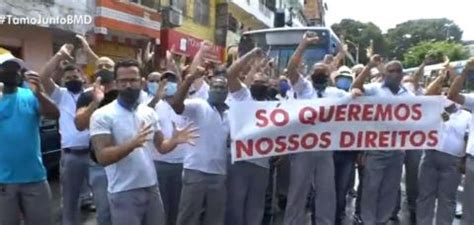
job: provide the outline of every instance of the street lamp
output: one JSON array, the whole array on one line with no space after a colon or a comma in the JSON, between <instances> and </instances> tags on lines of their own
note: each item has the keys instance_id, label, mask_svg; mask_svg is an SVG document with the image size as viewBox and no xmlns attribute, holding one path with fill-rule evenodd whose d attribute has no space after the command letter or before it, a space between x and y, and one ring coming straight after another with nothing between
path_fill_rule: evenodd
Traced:
<instances>
[{"instance_id":1,"label":"street lamp","mask_svg":"<svg viewBox=\"0 0 474 225\"><path fill-rule=\"evenodd\" d=\"M448 23L450 24L445 24L444 26L446 29L446 40L449 40L450 34L450 27L451 27L456 24L452 23Z\"/></svg>"},{"instance_id":2,"label":"street lamp","mask_svg":"<svg viewBox=\"0 0 474 225\"><path fill-rule=\"evenodd\" d=\"M359 44L356 44L348 40L346 40L346 43L348 43L352 45L353 45L356 50L356 64L359 64Z\"/></svg>"}]
</instances>

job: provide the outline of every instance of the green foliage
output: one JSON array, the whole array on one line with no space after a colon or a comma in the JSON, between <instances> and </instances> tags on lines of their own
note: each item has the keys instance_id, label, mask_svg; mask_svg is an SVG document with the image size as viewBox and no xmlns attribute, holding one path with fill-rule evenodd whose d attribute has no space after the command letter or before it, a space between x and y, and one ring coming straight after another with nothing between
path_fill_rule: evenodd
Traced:
<instances>
[{"instance_id":1,"label":"green foliage","mask_svg":"<svg viewBox=\"0 0 474 225\"><path fill-rule=\"evenodd\" d=\"M424 60L425 56L429 56L434 63L439 63L443 62L443 56L448 56L451 61L463 60L469 57L469 54L466 50L461 44L450 42L443 41L437 42L424 41L415 46L409 48L407 52L403 56L404 60L403 61L405 68L415 67L421 64Z\"/></svg>"},{"instance_id":2,"label":"green foliage","mask_svg":"<svg viewBox=\"0 0 474 225\"><path fill-rule=\"evenodd\" d=\"M463 32L453 21L445 18L439 19L426 19L412 20L399 24L394 28L389 30L385 36L387 43L389 58L404 60L404 55L408 49L416 45L421 42L428 41L438 42L448 40L454 42L459 43L462 37Z\"/></svg>"},{"instance_id":3,"label":"green foliage","mask_svg":"<svg viewBox=\"0 0 474 225\"><path fill-rule=\"evenodd\" d=\"M344 19L339 23L333 24L331 27L334 32L340 37L343 36L344 40L348 40L356 45L359 45L359 61L362 63L368 63L367 53L366 49L370 46L370 41L373 40L374 53L384 54L386 49L385 42L381 29L372 23L362 23L362 22L350 19ZM356 52L356 47L352 44L348 44L350 54L355 58Z\"/></svg>"}]
</instances>

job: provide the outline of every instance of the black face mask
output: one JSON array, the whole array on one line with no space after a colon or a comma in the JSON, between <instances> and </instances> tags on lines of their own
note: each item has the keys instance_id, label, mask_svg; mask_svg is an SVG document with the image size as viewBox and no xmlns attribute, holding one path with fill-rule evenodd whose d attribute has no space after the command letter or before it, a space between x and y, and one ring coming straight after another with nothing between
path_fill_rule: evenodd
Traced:
<instances>
[{"instance_id":1,"label":"black face mask","mask_svg":"<svg viewBox=\"0 0 474 225\"><path fill-rule=\"evenodd\" d=\"M120 91L119 95L120 101L124 104L126 108L131 109L137 105L140 95L141 89L137 89L131 88L130 87Z\"/></svg>"},{"instance_id":2,"label":"black face mask","mask_svg":"<svg viewBox=\"0 0 474 225\"><path fill-rule=\"evenodd\" d=\"M267 99L268 90L268 86L260 84L253 84L252 86L251 84L250 90L252 97L258 101L262 101Z\"/></svg>"},{"instance_id":3,"label":"black face mask","mask_svg":"<svg viewBox=\"0 0 474 225\"><path fill-rule=\"evenodd\" d=\"M328 83L328 79L329 79L327 75L323 73L317 73L319 74L312 75L311 78L313 85L314 88L319 90L324 89L327 87Z\"/></svg>"},{"instance_id":4,"label":"black face mask","mask_svg":"<svg viewBox=\"0 0 474 225\"><path fill-rule=\"evenodd\" d=\"M117 98L119 94L120 93L116 90L112 90L104 94L104 98L101 102L99 106L101 107L110 103L116 99L117 99Z\"/></svg>"},{"instance_id":5,"label":"black face mask","mask_svg":"<svg viewBox=\"0 0 474 225\"><path fill-rule=\"evenodd\" d=\"M82 87L83 85L82 81L76 80L73 80L66 82L65 85L68 91L73 92L71 93L77 94L82 91Z\"/></svg>"},{"instance_id":6,"label":"black face mask","mask_svg":"<svg viewBox=\"0 0 474 225\"><path fill-rule=\"evenodd\" d=\"M270 88L268 91L268 97L271 99L276 99L276 97L279 92L280 91L275 88Z\"/></svg>"}]
</instances>

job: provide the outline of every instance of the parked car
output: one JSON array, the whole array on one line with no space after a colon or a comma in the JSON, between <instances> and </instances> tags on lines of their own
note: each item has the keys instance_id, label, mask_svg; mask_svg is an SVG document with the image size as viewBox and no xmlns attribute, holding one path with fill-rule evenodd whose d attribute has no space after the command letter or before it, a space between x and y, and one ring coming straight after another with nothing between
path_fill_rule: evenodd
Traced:
<instances>
[{"instance_id":1,"label":"parked car","mask_svg":"<svg viewBox=\"0 0 474 225\"><path fill-rule=\"evenodd\" d=\"M40 129L41 147L41 151L44 165L48 171L54 171L59 168L60 159L61 155L61 140L59 130L59 124L57 120L42 119L41 122Z\"/></svg>"}]
</instances>

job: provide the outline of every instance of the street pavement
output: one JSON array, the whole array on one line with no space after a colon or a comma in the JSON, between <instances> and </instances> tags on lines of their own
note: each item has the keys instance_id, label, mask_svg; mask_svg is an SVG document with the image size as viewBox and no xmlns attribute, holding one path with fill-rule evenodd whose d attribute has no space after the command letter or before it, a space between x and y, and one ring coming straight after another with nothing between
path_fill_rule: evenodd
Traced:
<instances>
[{"instance_id":1,"label":"street pavement","mask_svg":"<svg viewBox=\"0 0 474 225\"><path fill-rule=\"evenodd\" d=\"M54 177L50 179L51 190L53 194L54 208L53 207L54 219L55 225L61 225L60 219L61 215L60 204L60 191L58 178ZM387 225L409 225L409 217L408 212L404 209L407 209L405 194L404 185L402 185L402 210L399 215L400 221L399 223L392 222ZM97 225L94 212L89 212L83 209L82 213L83 225ZM348 196L348 203L350 203L347 209L347 213L348 217L346 221L344 221L344 225L352 225L352 216L354 207L355 199ZM275 220L274 225L281 225L283 214L282 212L276 216ZM458 199L462 199L462 187L459 187L458 192ZM452 225L460 225L460 220L456 219ZM460 209L462 204L458 201L457 207ZM308 221L307 225L311 225L308 212Z\"/></svg>"}]
</instances>

